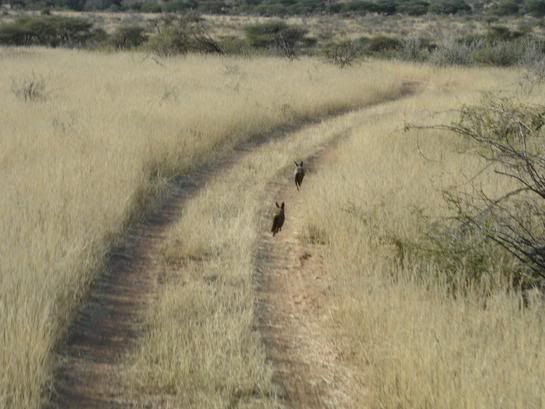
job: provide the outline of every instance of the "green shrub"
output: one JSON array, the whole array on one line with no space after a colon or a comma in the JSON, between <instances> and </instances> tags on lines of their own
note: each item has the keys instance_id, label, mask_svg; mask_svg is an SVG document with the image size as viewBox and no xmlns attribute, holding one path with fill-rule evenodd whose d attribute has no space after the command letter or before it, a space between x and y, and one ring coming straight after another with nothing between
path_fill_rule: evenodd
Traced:
<instances>
[{"instance_id":1,"label":"green shrub","mask_svg":"<svg viewBox=\"0 0 545 409\"><path fill-rule=\"evenodd\" d=\"M115 48L120 49L129 49L137 47L143 44L147 39L144 28L137 26L123 26L118 28L114 34L110 37L109 41L111 45Z\"/></svg>"},{"instance_id":2,"label":"green shrub","mask_svg":"<svg viewBox=\"0 0 545 409\"><path fill-rule=\"evenodd\" d=\"M380 54L401 49L404 43L398 39L390 37L382 36L377 36L371 38L367 40L362 38L358 40L363 44L364 48L367 53L376 54Z\"/></svg>"},{"instance_id":3,"label":"green shrub","mask_svg":"<svg viewBox=\"0 0 545 409\"><path fill-rule=\"evenodd\" d=\"M497 264L501 256L492 250L485 253L498 255L491 260L499 271L505 271L514 278L517 285L533 284L537 282L545 283L545 230L543 222L545 190L543 183L545 175L544 151L543 145L545 118L545 106L522 104L510 98L495 98L488 95L480 106L464 106L461 110L459 120L442 128L447 129L471 143L475 152L492 167L496 173L512 186L509 191L494 195L482 191L477 175L473 178L470 193L448 192L446 196L447 202L454 210L456 225L449 230L456 233L455 240L472 233L480 235L491 246L495 246L511 255L512 262L506 259ZM503 265L507 266L515 262L515 268L504 269ZM472 248L482 248L484 244Z\"/></svg>"},{"instance_id":4,"label":"green shrub","mask_svg":"<svg viewBox=\"0 0 545 409\"><path fill-rule=\"evenodd\" d=\"M490 26L485 38L490 44L497 41L512 41L524 36L524 33L519 31L514 31L504 26Z\"/></svg>"},{"instance_id":5,"label":"green shrub","mask_svg":"<svg viewBox=\"0 0 545 409\"><path fill-rule=\"evenodd\" d=\"M398 10L398 2L395 0L378 0L376 3L376 8L375 12L382 14L388 15L392 15L396 13Z\"/></svg>"},{"instance_id":6,"label":"green shrub","mask_svg":"<svg viewBox=\"0 0 545 409\"><path fill-rule=\"evenodd\" d=\"M244 55L248 55L252 53L251 51L252 49L248 41L244 39L234 36L226 36L219 41L219 45L223 50L225 54Z\"/></svg>"},{"instance_id":7,"label":"green shrub","mask_svg":"<svg viewBox=\"0 0 545 409\"><path fill-rule=\"evenodd\" d=\"M334 3L332 4L328 4L326 7L325 12L329 14L337 14L342 12L342 4L338 3Z\"/></svg>"},{"instance_id":8,"label":"green shrub","mask_svg":"<svg viewBox=\"0 0 545 409\"><path fill-rule=\"evenodd\" d=\"M338 10L339 12L360 14L375 13L390 15L395 14L398 9L398 2L395 0L382 0L378 1L358 0L354 0L341 4Z\"/></svg>"},{"instance_id":9,"label":"green shrub","mask_svg":"<svg viewBox=\"0 0 545 409\"><path fill-rule=\"evenodd\" d=\"M338 43L334 43L327 46L325 50L325 55L328 61L342 69L353 64L358 58L362 56L362 51L361 42L357 41L346 40Z\"/></svg>"},{"instance_id":10,"label":"green shrub","mask_svg":"<svg viewBox=\"0 0 545 409\"><path fill-rule=\"evenodd\" d=\"M161 5L157 3L155 3L145 2L141 4L140 11L146 13L161 13L162 11Z\"/></svg>"},{"instance_id":11,"label":"green shrub","mask_svg":"<svg viewBox=\"0 0 545 409\"><path fill-rule=\"evenodd\" d=\"M474 57L475 62L482 64L496 66L510 66L518 64L524 57L526 50L526 43L522 41L499 41L494 43L489 43L475 50Z\"/></svg>"},{"instance_id":12,"label":"green shrub","mask_svg":"<svg viewBox=\"0 0 545 409\"><path fill-rule=\"evenodd\" d=\"M519 13L521 5L519 1L515 0L502 0L497 3L492 7L491 11L496 15L500 16L504 16L515 15Z\"/></svg>"},{"instance_id":13,"label":"green shrub","mask_svg":"<svg viewBox=\"0 0 545 409\"><path fill-rule=\"evenodd\" d=\"M398 12L412 16L418 16L426 14L428 11L430 4L428 1L422 0L408 0L398 4L397 10Z\"/></svg>"},{"instance_id":14,"label":"green shrub","mask_svg":"<svg viewBox=\"0 0 545 409\"><path fill-rule=\"evenodd\" d=\"M91 22L83 18L75 18L56 16L37 16L21 18L12 23L8 23L0 26L0 44L21 46L36 45L42 45L51 47L66 46L83 46L97 35L102 35L103 32L94 30Z\"/></svg>"},{"instance_id":15,"label":"green shrub","mask_svg":"<svg viewBox=\"0 0 545 409\"><path fill-rule=\"evenodd\" d=\"M284 5L276 3L262 3L254 9L259 14L265 16L283 16L288 14L288 9Z\"/></svg>"},{"instance_id":16,"label":"green shrub","mask_svg":"<svg viewBox=\"0 0 545 409\"><path fill-rule=\"evenodd\" d=\"M471 226L444 221L423 225L422 230L426 232L419 243L397 242L398 246L403 245L399 256L410 257L424 257L431 260L437 266L435 274L442 274L438 278L446 284L453 292L470 287L475 283L485 290L490 288L487 283L497 282L498 274L520 283L523 273L521 266L512 255L489 240L483 232Z\"/></svg>"},{"instance_id":17,"label":"green shrub","mask_svg":"<svg viewBox=\"0 0 545 409\"><path fill-rule=\"evenodd\" d=\"M436 47L429 39L423 37L417 36L410 36L402 42L402 47L398 51L396 55L400 58L404 60L411 61L424 61L428 59L432 50Z\"/></svg>"},{"instance_id":18,"label":"green shrub","mask_svg":"<svg viewBox=\"0 0 545 409\"><path fill-rule=\"evenodd\" d=\"M187 52L212 53L223 53L223 49L219 43L207 34L206 28L198 15L188 15L184 17L163 19L162 25L159 33L149 39L145 46L146 49L162 57L189 53Z\"/></svg>"},{"instance_id":19,"label":"green shrub","mask_svg":"<svg viewBox=\"0 0 545 409\"><path fill-rule=\"evenodd\" d=\"M479 42L466 43L453 41L449 41L442 44L435 49L430 56L430 62L439 66L456 65L470 65L475 63L474 57L475 49L479 47Z\"/></svg>"},{"instance_id":20,"label":"green shrub","mask_svg":"<svg viewBox=\"0 0 545 409\"><path fill-rule=\"evenodd\" d=\"M353 12L361 14L364 14L372 12L378 12L379 8L376 3L370 1L357 0L345 3L344 2L342 9L345 12Z\"/></svg>"},{"instance_id":21,"label":"green shrub","mask_svg":"<svg viewBox=\"0 0 545 409\"><path fill-rule=\"evenodd\" d=\"M174 28L169 28L163 30L159 33L148 40L145 45L146 49L162 57L165 57L180 54L185 54L191 50L191 41L189 35L182 30Z\"/></svg>"},{"instance_id":22,"label":"green shrub","mask_svg":"<svg viewBox=\"0 0 545 409\"><path fill-rule=\"evenodd\" d=\"M197 3L195 1L187 0L174 0L176 1L171 1L163 5L163 10L166 12L184 12L188 10L194 9L197 7Z\"/></svg>"},{"instance_id":23,"label":"green shrub","mask_svg":"<svg viewBox=\"0 0 545 409\"><path fill-rule=\"evenodd\" d=\"M470 13L472 10L470 6L463 0L441 0L434 3L430 5L429 12L436 14L449 14Z\"/></svg>"},{"instance_id":24,"label":"green shrub","mask_svg":"<svg viewBox=\"0 0 545 409\"><path fill-rule=\"evenodd\" d=\"M64 6L70 9L78 11L82 11L85 5L86 1L87 0L64 0Z\"/></svg>"},{"instance_id":25,"label":"green shrub","mask_svg":"<svg viewBox=\"0 0 545 409\"><path fill-rule=\"evenodd\" d=\"M527 0L526 3L526 8L528 12L529 13L535 17L544 17L545 15L545 0Z\"/></svg>"},{"instance_id":26,"label":"green shrub","mask_svg":"<svg viewBox=\"0 0 545 409\"><path fill-rule=\"evenodd\" d=\"M251 46L260 49L274 50L288 57L292 58L295 54L298 48L302 46L305 42L307 30L301 27L289 25L281 21L271 21L266 23L249 25L244 28L247 40Z\"/></svg>"},{"instance_id":27,"label":"green shrub","mask_svg":"<svg viewBox=\"0 0 545 409\"><path fill-rule=\"evenodd\" d=\"M20 24L20 21L15 23L7 24L0 26L0 44L4 45L19 46L25 46L32 45L35 40L35 36L24 24Z\"/></svg>"},{"instance_id":28,"label":"green shrub","mask_svg":"<svg viewBox=\"0 0 545 409\"><path fill-rule=\"evenodd\" d=\"M225 14L230 10L230 5L220 0L209 0L203 1L198 2L198 10L203 13L214 14Z\"/></svg>"}]
</instances>

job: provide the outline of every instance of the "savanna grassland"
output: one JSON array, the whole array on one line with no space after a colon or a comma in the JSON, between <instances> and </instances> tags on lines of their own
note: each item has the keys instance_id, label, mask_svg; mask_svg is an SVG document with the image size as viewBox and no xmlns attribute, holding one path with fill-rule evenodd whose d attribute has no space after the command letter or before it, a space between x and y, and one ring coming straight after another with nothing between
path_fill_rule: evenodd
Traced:
<instances>
[{"instance_id":1,"label":"savanna grassland","mask_svg":"<svg viewBox=\"0 0 545 409\"><path fill-rule=\"evenodd\" d=\"M422 67L415 71L430 73L426 89L421 95L368 110L366 126L354 128L352 138L337 149L335 162L322 172L308 188L304 218L303 240L322 242L326 267L335 278L331 307L331 330L343 345L344 361L356 370L368 393L367 402L372 408L499 408L542 408L545 404L545 364L543 302L539 296L526 303L504 272L513 260L494 247L482 251L479 260L472 259L470 249L465 249L453 278L447 267L448 250L436 257L423 256L414 249L430 246L429 235L434 224L456 213L447 204L443 192L461 191L470 194L480 190L495 198L513 189L513 182L501 177L479 157L476 148L459 136L439 130L403 130L403 124L444 124L457 120L457 109L463 104L481 104L484 90L518 101L543 104L540 94L521 95L516 84L518 71L448 69L437 71ZM477 279L465 280L481 267L482 275ZM443 235L444 242L454 239ZM477 264L486 259L484 267Z\"/></svg>"},{"instance_id":2,"label":"savanna grassland","mask_svg":"<svg viewBox=\"0 0 545 409\"><path fill-rule=\"evenodd\" d=\"M225 407L229 401L243 407L283 407L278 388L271 380L271 366L262 347L262 335L257 331L255 268L256 247L262 232L257 226L263 213L263 201L267 209L278 199L270 190L269 185L281 176L277 174L292 165L294 156L305 157L313 153L316 148L361 123L361 111L356 111L294 133L284 140L272 141L250 155L246 156L227 172L208 184L207 188L187 204L177 224L172 227L161 251L160 263L164 266L165 282L157 303L151 310L147 319L147 334L141 345L129 360L128 374L131 386L141 393L156 395L168 390L173 402L183 399L196 407ZM394 70L401 74L400 66ZM195 228L196 219L199 227Z\"/></svg>"},{"instance_id":3,"label":"savanna grassland","mask_svg":"<svg viewBox=\"0 0 545 409\"><path fill-rule=\"evenodd\" d=\"M446 130L428 127L456 122L463 106L479 105L498 97L522 106L533 103L543 112L543 51L537 43L519 41L520 51L503 69L485 66L505 59L470 59L466 66L446 66L476 50L456 42L434 65L394 60L412 49L410 40L384 61L369 53L342 68L323 57L279 58L275 47L238 56L194 54L186 47L178 56L156 53L141 45L127 52L108 46L96 51L18 47L0 48L0 235L0 407L37 408L47 404L52 393L57 354L82 303L100 280L111 251L126 238L128 229L158 207L178 178L228 157L236 158L190 195L153 259L161 272L135 348L122 357L121 384L138 400L160 407L224 408L279 408L289 404L279 385L256 308L258 265L264 247L262 219L270 219L273 202L289 198L286 225L298 221L296 230L287 228L274 239L321 260L314 265L329 282L320 297L323 316L313 335L334 344L339 363L350 370L352 381L342 388L346 396L334 407L405 408L545 408L545 339L543 288L535 281L526 281L520 261L499 247L456 230L448 194L500 196L517 188L516 180L502 177L472 142ZM440 41L488 31L485 20L460 17L367 16L344 19L329 16L291 17L288 23L304 27L321 44L333 39L340 42L363 35L408 38L419 35ZM169 27L154 24L152 15L99 13L87 16L110 34L126 24L145 27L145 42ZM271 19L243 16L206 16L204 24L214 38L243 37L241 26ZM327 146L323 159L307 173L301 192L288 192L281 183L295 160L305 160ZM534 17L503 18L507 31L494 32L505 36L527 30ZM512 39L493 40L486 52L494 54L514 49ZM536 25L530 31L541 37L542 28ZM294 266L279 266L293 273ZM1 18L13 20L11 12Z\"/></svg>"},{"instance_id":4,"label":"savanna grassland","mask_svg":"<svg viewBox=\"0 0 545 409\"><path fill-rule=\"evenodd\" d=\"M361 110L293 135L289 140L268 144L222 176L188 204L163 249L162 261L168 278L156 307L149 312L147 336L132 358L128 379L136 390L153 395L166 391L199 407L220 407L228 400L244 407L277 407L281 402L260 348L246 346L259 344L259 335L252 332L255 312L252 280L260 214L271 212L260 207L276 201L278 192L268 190L272 181L283 176L295 157L303 158L343 131L351 135L336 148L332 158L306 177L298 212L288 201L288 222L300 219L302 226L296 237L288 238L294 247L297 241L322 254L325 273L333 278L326 297L327 325L322 336L333 339L344 364L355 374L352 387L353 407L390 408L450 407L455 408L541 408L545 402L543 303L537 298L521 309L521 295L501 272L509 258L491 251L485 273L480 281L465 281L464 274L471 275L471 263L459 271L458 286L453 286L441 262L412 252L410 243L423 242L432 223L451 214L441 191L461 186L471 191L469 180L478 173L480 186L492 195L507 191L512 187L491 170L480 173L483 163L465 141L447 132L432 130L404 130L405 124L441 124L456 120L456 109L463 104L479 104L484 94L490 92L535 103L542 103L538 92L529 95L519 87L519 70L440 68L395 64L390 66L397 76L421 84L418 94Z\"/></svg>"},{"instance_id":5,"label":"savanna grassland","mask_svg":"<svg viewBox=\"0 0 545 409\"><path fill-rule=\"evenodd\" d=\"M394 66L379 62L341 71L333 66L311 59L290 62L273 58L244 59L195 56L158 61L137 53L105 54L63 50L8 48L0 51L2 110L0 169L2 173L0 217L2 229L0 280L0 326L2 345L0 356L0 402L7 407L27 408L38 407L47 394L55 347L61 339L81 299L102 267L109 250L122 236L127 226L153 205L172 177L189 171L200 164L226 154L241 141L257 138L278 127L399 97L404 79L398 76ZM258 348L254 338L247 348ZM186 245L199 247L197 242Z\"/></svg>"}]
</instances>

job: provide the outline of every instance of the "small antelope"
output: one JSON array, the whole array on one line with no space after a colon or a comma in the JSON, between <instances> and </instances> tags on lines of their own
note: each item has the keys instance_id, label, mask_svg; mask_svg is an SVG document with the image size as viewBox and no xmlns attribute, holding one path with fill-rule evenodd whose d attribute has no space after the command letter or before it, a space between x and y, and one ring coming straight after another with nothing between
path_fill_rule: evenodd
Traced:
<instances>
[{"instance_id":1,"label":"small antelope","mask_svg":"<svg viewBox=\"0 0 545 409\"><path fill-rule=\"evenodd\" d=\"M282 202L280 207L277 202L275 202L276 206L276 207L280 209L275 215L273 219L273 223L271 231L273 233L273 237L280 231L283 225L285 219L284 208L285 207L284 202Z\"/></svg>"},{"instance_id":2,"label":"small antelope","mask_svg":"<svg viewBox=\"0 0 545 409\"><path fill-rule=\"evenodd\" d=\"M305 171L303 167L303 162L302 160L299 164L295 161L294 161L296 168L294 174L295 184L297 188L297 190L299 190L302 182L305 175Z\"/></svg>"}]
</instances>

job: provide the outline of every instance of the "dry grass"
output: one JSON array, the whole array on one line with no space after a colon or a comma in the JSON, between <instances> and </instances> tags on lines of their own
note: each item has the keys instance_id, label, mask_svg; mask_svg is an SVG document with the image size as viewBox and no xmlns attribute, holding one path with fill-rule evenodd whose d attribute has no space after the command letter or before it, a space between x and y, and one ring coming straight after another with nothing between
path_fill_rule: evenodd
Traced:
<instances>
[{"instance_id":1,"label":"dry grass","mask_svg":"<svg viewBox=\"0 0 545 409\"><path fill-rule=\"evenodd\" d=\"M294 157L305 157L317 146L358 123L359 113L351 113L344 116L287 136L284 140L267 143L220 177L210 182L202 193L186 205L179 223L169 232L169 238L163 249L164 283L156 305L149 313L147 333L140 349L134 354L129 372L132 385L141 393L153 396L166 393L172 395L172 403L183 399L189 407L202 408L254 407L267 408L280 406L271 377L271 367L266 361L259 334L255 330L253 279L253 257L258 233L255 228L263 201L270 203L270 212L274 211L274 201L280 200L265 190L265 186L284 168L292 166ZM378 88L368 94L369 101L381 102L384 93Z\"/></svg>"},{"instance_id":2,"label":"dry grass","mask_svg":"<svg viewBox=\"0 0 545 409\"><path fill-rule=\"evenodd\" d=\"M368 402L370 408L541 408L545 403L545 334L543 318L544 306L537 302L524 309L520 309L520 299L500 281L494 282L492 294L485 302L479 285L464 288L465 295L451 296L445 283L433 277L442 277L430 260L403 258L393 238L417 239L426 227L416 215L422 211L433 220L448 213L439 190L453 185L462 186L479 168L480 162L473 155L454 153L461 143L452 136L438 132L403 132L403 122L429 123L446 122L454 118L454 113L447 111L467 102L477 102L483 90L496 90L510 96L516 73L511 71L446 69L429 73L428 89L422 95L376 108L367 115L368 125L355 130L350 142L339 149L336 162L307 184L307 230L321 228L329 271L335 276L331 329L340 340L346 361L355 368L368 388ZM480 176L479 182L485 190L492 192L506 189L506 185L491 173ZM498 277L492 269L490 275L492 281Z\"/></svg>"},{"instance_id":3,"label":"dry grass","mask_svg":"<svg viewBox=\"0 0 545 409\"><path fill-rule=\"evenodd\" d=\"M0 334L2 345L0 352L0 406L36 408L49 382L52 350L69 321L82 295L101 266L108 249L130 221L139 215L166 185L169 178L224 153L240 141L259 136L277 126L358 106L398 95L401 81L383 74L386 67L380 63L342 71L307 59L291 63L273 59L243 60L189 56L185 58L165 60L159 64L139 54L101 54L35 49L1 49L2 77L0 84L2 123L0 130L0 221L2 240L0 244ZM29 77L44 81L43 97L33 102L18 98L11 88Z\"/></svg>"},{"instance_id":4,"label":"dry grass","mask_svg":"<svg viewBox=\"0 0 545 409\"><path fill-rule=\"evenodd\" d=\"M332 328L345 349L347 362L368 378L370 407L539 408L545 403L545 365L543 307L536 304L521 311L516 297L499 288L484 307L478 289L456 299L449 297L442 283L428 278L437 266L413 259L401 266L392 237L415 238L423 231L414 210L421 209L433 218L446 213L438 188L462 182L480 166L474 157L452 153L457 142L446 134L402 133L403 122L448 121L453 113L435 114L478 99L480 91L501 88L512 91L518 74L512 71L443 69L375 62L341 71L308 58L290 63L282 60L190 57L156 62L139 54L102 54L40 49L2 49L0 156L0 234L0 340L0 406L37 408L49 383L52 352L86 289L102 264L108 248L130 222L153 203L170 178L224 153L241 141L256 137L278 126L399 96L402 80L416 80L426 84L424 95L383 105L333 121L277 143L268 144L214 182L189 203L163 251L165 265L164 286L156 306L150 311L148 331L137 354L131 357L130 380L140 392L150 395L173 395L172 407L183 398L188 407L275 407L279 405L258 334L253 330L252 257L256 235L254 225L269 177L339 131L355 128L352 139L338 151L337 164L304 181L308 206L305 223L315 242L323 244L329 269L337 277ZM44 82L43 98L25 102L12 90L28 78ZM506 189L497 179L483 174L483 185L492 192ZM415 147L419 139L423 153Z\"/></svg>"},{"instance_id":5,"label":"dry grass","mask_svg":"<svg viewBox=\"0 0 545 409\"><path fill-rule=\"evenodd\" d=\"M259 339L252 328L253 302L251 283L253 246L257 237L254 228L263 198L272 203L274 199L263 188L278 170L291 165L293 157L304 157L315 145L346 129L354 129L352 139L338 151L336 165L305 180L306 226L315 244L323 242L328 267L337 280L332 307L332 333L337 337L347 360L369 388L369 407L456 407L496 408L507 402L510 407L542 407L544 339L542 311L537 305L521 312L517 298L499 290L485 305L477 290L460 299L451 299L441 282L422 278L434 268L430 263L411 264L400 270L399 257L389 237L417 237L422 231L413 209L422 208L434 218L446 214L438 188L461 182L481 165L475 158L452 153L458 142L445 134L402 133L404 121L442 122L452 118L452 113L440 113L466 102L478 100L482 91L497 90L497 84L516 84L517 72L497 70L439 70L407 65L391 65L398 76L428 83L424 94L401 101L390 102L288 137L286 141L268 144L211 184L185 208L179 224L172 230L168 244L163 249L165 281L159 301L148 317L148 332L140 350L132 357L131 382L139 391L150 395L171 394L173 403L182 398L192 407L225 407L235 402L244 407L275 407L279 405ZM489 175L484 180L491 191L507 188ZM422 144L422 153L416 149L416 137Z\"/></svg>"}]
</instances>

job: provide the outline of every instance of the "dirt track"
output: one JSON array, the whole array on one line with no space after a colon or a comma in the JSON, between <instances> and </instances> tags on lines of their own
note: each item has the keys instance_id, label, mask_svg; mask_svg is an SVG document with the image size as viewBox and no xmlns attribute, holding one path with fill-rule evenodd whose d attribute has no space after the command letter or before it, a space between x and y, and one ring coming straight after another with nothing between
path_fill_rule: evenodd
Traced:
<instances>
[{"instance_id":1,"label":"dirt track","mask_svg":"<svg viewBox=\"0 0 545 409\"><path fill-rule=\"evenodd\" d=\"M313 182L312 174L319 172L320 168L334 163L336 147L348 136L348 131L336 135L326 143L318 147L312 155L303 159L308 170L301 191L297 191L292 176L292 169L282 171L269 185L268 190L277 200L286 202L286 220L284 229L273 238L270 232L270 218L262 216L259 228L261 233L255 258L256 308L258 325L267 349L267 355L273 366L275 382L282 387L284 403L295 409L336 408L365 408L365 387L360 379L355 377L350 370L341 363L340 352L332 336L327 319L333 299L330 289L331 277L323 266L323 256L320 243L310 243L303 239L301 218L305 199L305 187ZM419 84L412 82L406 82L404 95L410 95L418 90ZM268 208L271 203L264 203L264 208Z\"/></svg>"},{"instance_id":2,"label":"dirt track","mask_svg":"<svg viewBox=\"0 0 545 409\"><path fill-rule=\"evenodd\" d=\"M144 220L131 228L123 245L112 251L107 263L107 269L97 277L96 282L69 329L67 338L59 348L50 402L45 405L49 408L113 408L132 407L142 403L125 389L118 376L123 366L123 358L137 343L143 332L144 313L155 297L160 273L154 262L159 245L165 238L167 229L175 223L183 206L210 180L237 163L246 155L250 155L261 145L267 141L281 138L305 126L309 126L325 119L321 118L276 130L254 142L242 144L222 159L207 164L174 182L170 193L161 206Z\"/></svg>"},{"instance_id":3,"label":"dirt track","mask_svg":"<svg viewBox=\"0 0 545 409\"><path fill-rule=\"evenodd\" d=\"M257 319L275 374L275 381L282 387L284 399L290 408L355 408L356 400L363 393L363 387L357 384L349 369L341 364L338 351L326 328L326 321L331 299L329 284L331 279L323 267L320 245L302 241L301 206L305 199L305 187L312 183L312 174L318 172L325 162L334 158L334 148L347 135L343 132L303 161L308 169L301 191L297 191L290 175L285 173L269 186L269 190L286 203L286 221L284 229L273 238L269 231L270 219L263 217L261 223L261 236L256 257Z\"/></svg>"},{"instance_id":4,"label":"dirt track","mask_svg":"<svg viewBox=\"0 0 545 409\"><path fill-rule=\"evenodd\" d=\"M107 269L97 277L96 282L69 329L67 338L58 349L54 382L47 408L116 408L154 406L151 402L145 403L125 389L119 376L124 364L124 356L134 348L143 332L145 312L156 295L160 271L155 262L158 248L166 236L167 229L175 223L184 204L198 193L206 183L254 152L264 142L285 137L291 132L328 118L320 118L275 131L256 142L243 144L219 160L202 166L197 170L173 183L171 193L154 213L130 229L124 245L114 250L106 263ZM275 370L277 382L283 387L287 404L296 408L348 407L353 402L346 391L353 390L353 381L349 372L338 364L336 347L324 335L322 315L327 312L327 278L323 274L319 253L312 247L301 244L296 221L297 206L304 197L304 187L313 176L310 172L303 184L303 191L298 194L289 177L277 185L271 184L287 203L287 218L285 229L272 241L267 220L263 220L263 231L256 259L257 311L257 320ZM340 135L304 162L314 171L319 165L318 156L330 151L344 135Z\"/></svg>"}]
</instances>

